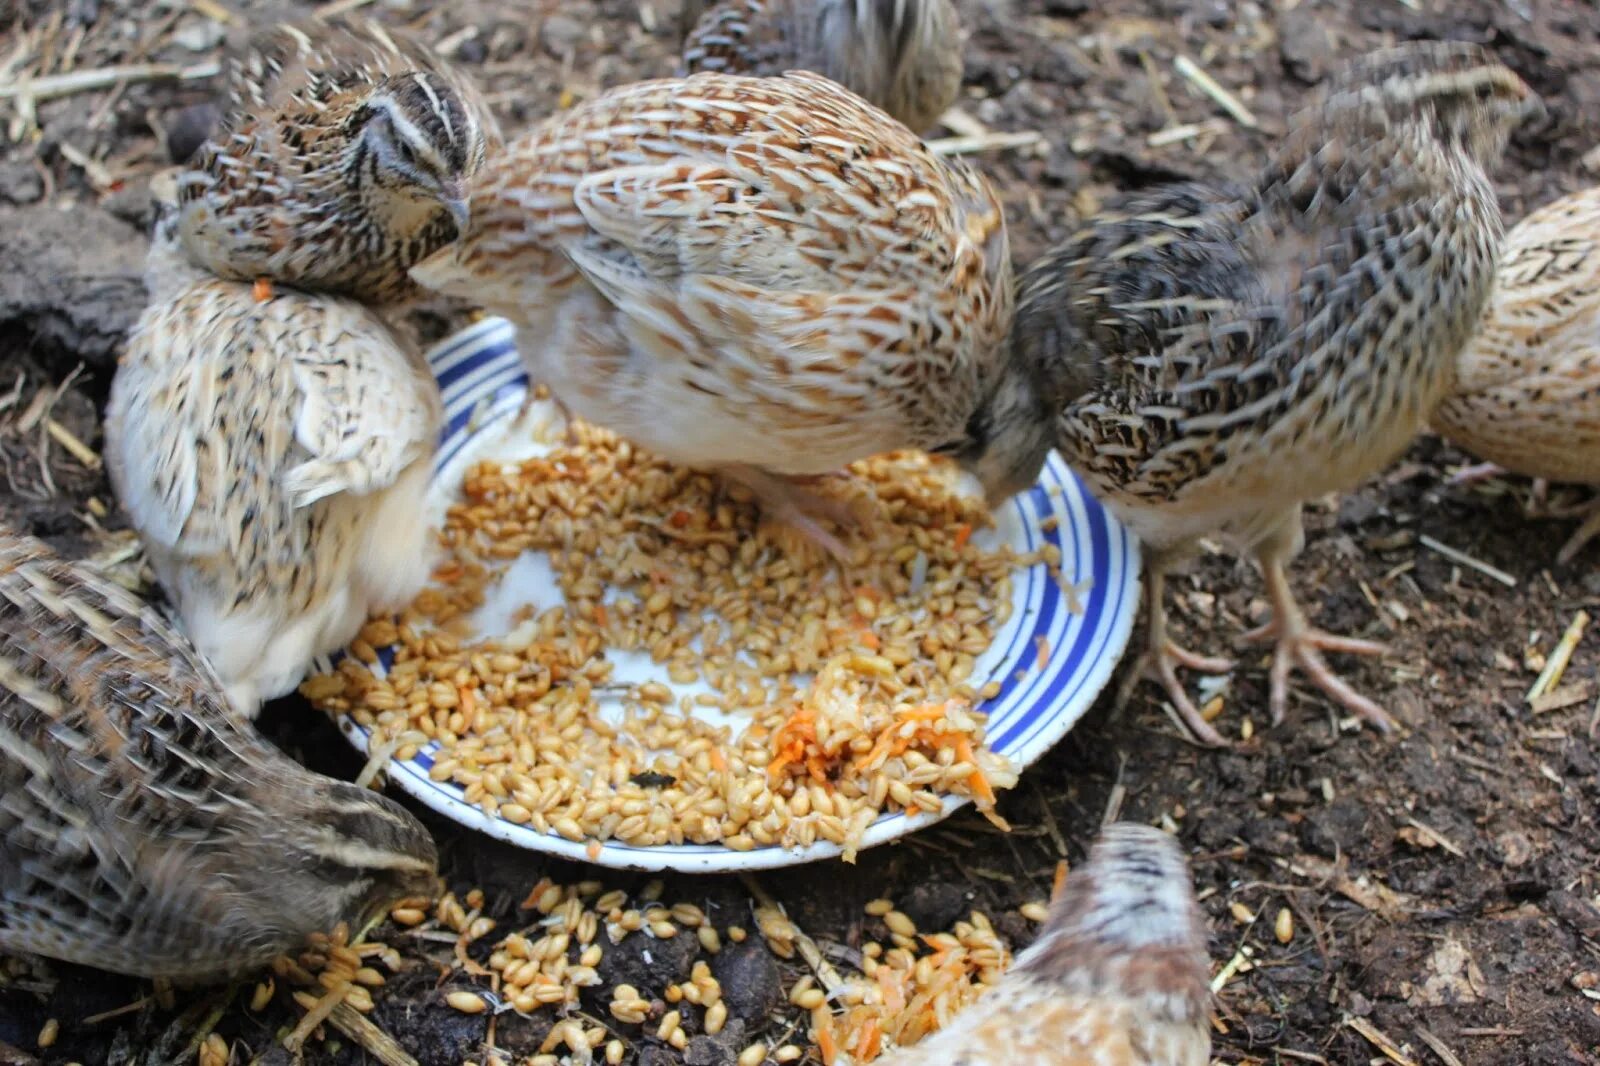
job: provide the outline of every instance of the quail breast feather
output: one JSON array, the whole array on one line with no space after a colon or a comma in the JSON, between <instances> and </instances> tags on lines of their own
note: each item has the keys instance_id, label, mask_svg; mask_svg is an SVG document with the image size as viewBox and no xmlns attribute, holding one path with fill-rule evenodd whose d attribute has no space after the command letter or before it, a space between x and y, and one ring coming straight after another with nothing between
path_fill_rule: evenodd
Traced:
<instances>
[{"instance_id":1,"label":"quail breast feather","mask_svg":"<svg viewBox=\"0 0 1600 1066\"><path fill-rule=\"evenodd\" d=\"M365 920L395 900L436 890L436 852L430 836L406 810L376 793L310 773L263 740L230 705L219 681L189 643L154 610L86 564L64 562L38 541L0 528L0 950L32 953L122 973L197 982L240 976L299 946L307 934Z\"/></svg>"},{"instance_id":2,"label":"quail breast feather","mask_svg":"<svg viewBox=\"0 0 1600 1066\"><path fill-rule=\"evenodd\" d=\"M245 283L199 278L149 307L137 323L113 383L105 424L107 461L114 488L184 626L246 713L297 686L312 658L344 645L373 610L396 609L416 594L427 577L432 551L422 500L442 413L437 387L420 354L354 301L279 289L263 300Z\"/></svg>"},{"instance_id":3,"label":"quail breast feather","mask_svg":"<svg viewBox=\"0 0 1600 1066\"><path fill-rule=\"evenodd\" d=\"M963 436L973 412L994 386L1011 309L1010 265L1001 206L989 185L969 168L935 158L908 130L829 80L804 72L766 79L709 74L624 87L548 120L492 160L476 183L466 237L413 269L427 287L477 300L517 321L530 374L579 416L623 433L670 460L694 467L743 462L778 475L822 475L867 455L903 447L933 447Z\"/></svg>"}]
</instances>

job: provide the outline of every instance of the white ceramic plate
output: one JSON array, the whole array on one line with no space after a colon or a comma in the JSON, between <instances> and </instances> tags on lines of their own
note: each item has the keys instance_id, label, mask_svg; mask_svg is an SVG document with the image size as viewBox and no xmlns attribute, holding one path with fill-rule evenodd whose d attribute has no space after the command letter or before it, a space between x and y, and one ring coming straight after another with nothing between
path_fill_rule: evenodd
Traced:
<instances>
[{"instance_id":1,"label":"white ceramic plate","mask_svg":"<svg viewBox=\"0 0 1600 1066\"><path fill-rule=\"evenodd\" d=\"M1030 552L1046 541L1060 548L1062 576L1080 587L1081 614L1071 613L1065 594L1041 565L1013 576L1014 611L971 675L974 687L998 679L1001 691L979 708L987 714L987 743L1022 769L1037 760L1070 730L1105 686L1128 640L1139 602L1139 555L1136 541L1091 497L1058 457L1052 455L1037 487L1007 503L983 538ZM443 391L446 418L429 501L438 516L456 497L467 466L485 458L519 459L541 451L525 428L511 434L528 389L510 325L490 317L446 341L428 356ZM616 868L702 872L767 869L835 857L842 850L831 842L791 849L774 846L739 852L716 844L644 847L608 841L591 857L587 845L491 816L464 800L460 786L430 780L436 745L390 767L391 781L433 809L466 826L522 847ZM525 557L494 590L476 618L509 617L512 608L526 602L549 604L561 595L539 557ZM861 848L872 847L937 822L969 801L948 796L940 813L883 815L865 833ZM670 680L643 655L616 664L617 681ZM340 724L353 743L365 753L369 733L347 717ZM1038 639L1044 637L1051 652L1043 669L1038 666Z\"/></svg>"}]
</instances>

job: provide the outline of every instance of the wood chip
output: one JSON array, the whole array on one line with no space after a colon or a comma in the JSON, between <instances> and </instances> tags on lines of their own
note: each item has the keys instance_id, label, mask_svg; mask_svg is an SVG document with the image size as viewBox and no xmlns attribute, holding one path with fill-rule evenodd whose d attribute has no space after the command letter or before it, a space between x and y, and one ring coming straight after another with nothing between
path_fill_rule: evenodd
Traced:
<instances>
[{"instance_id":1,"label":"wood chip","mask_svg":"<svg viewBox=\"0 0 1600 1066\"><path fill-rule=\"evenodd\" d=\"M1556 711L1588 700L1595 695L1595 685L1593 680L1586 680L1543 693L1529 701L1533 713L1537 715Z\"/></svg>"}]
</instances>

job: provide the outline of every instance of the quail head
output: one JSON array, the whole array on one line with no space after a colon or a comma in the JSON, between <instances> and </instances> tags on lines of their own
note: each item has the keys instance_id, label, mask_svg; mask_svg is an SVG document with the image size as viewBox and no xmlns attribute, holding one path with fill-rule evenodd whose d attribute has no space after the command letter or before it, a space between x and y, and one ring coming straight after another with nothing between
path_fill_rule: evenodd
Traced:
<instances>
[{"instance_id":1,"label":"quail head","mask_svg":"<svg viewBox=\"0 0 1600 1066\"><path fill-rule=\"evenodd\" d=\"M1302 546L1301 501L1351 487L1401 454L1449 387L1460 351L1491 291L1502 227L1487 171L1537 99L1517 76L1475 45L1427 43L1375 54L1353 63L1301 114L1253 181L1236 190L1185 185L1134 194L1088 220L1081 230L1030 268L1021 283L1012 357L1033 367L1055 412L1055 441L1064 457L1147 547L1149 646L1140 667L1160 680L1195 735L1212 744L1223 742L1190 701L1174 669L1227 670L1229 662L1195 655L1166 638L1163 575L1199 537L1218 529L1260 562L1275 616L1246 639L1276 641L1269 701L1274 722L1285 714L1290 667L1299 667L1340 704L1368 722L1388 728L1390 716L1328 669L1322 652L1380 653L1382 646L1311 629L1288 584L1284 567Z\"/></svg>"},{"instance_id":2,"label":"quail head","mask_svg":"<svg viewBox=\"0 0 1600 1066\"><path fill-rule=\"evenodd\" d=\"M934 1035L876 1061L883 1066L1061 1066L1206 1066L1210 1050L1208 967L1205 930L1182 853L1168 834L1147 826L1119 823L1106 827L1084 866L1074 870L1052 907L1039 940L1019 957L997 986Z\"/></svg>"},{"instance_id":3,"label":"quail head","mask_svg":"<svg viewBox=\"0 0 1600 1066\"><path fill-rule=\"evenodd\" d=\"M1475 335L1460 354L1457 383L1433 416L1433 427L1458 446L1506 471L1554 481L1600 484L1600 186L1566 196L1529 215L1508 233L1495 288ZM1600 512L1591 502L1588 517L1559 553L1558 561L1566 563L1600 530Z\"/></svg>"},{"instance_id":4,"label":"quail head","mask_svg":"<svg viewBox=\"0 0 1600 1066\"><path fill-rule=\"evenodd\" d=\"M951 0L717 0L708 11L700 0L685 3L685 22L693 21L685 39L680 74L708 72L770 76L801 68L821 74L849 88L917 132L926 130L954 103L962 80L962 38L959 18Z\"/></svg>"},{"instance_id":5,"label":"quail head","mask_svg":"<svg viewBox=\"0 0 1600 1066\"><path fill-rule=\"evenodd\" d=\"M360 925L400 898L436 892L436 851L424 827L403 808L375 792L311 773L263 740L230 706L218 680L189 643L156 612L86 564L67 563L33 539L0 527L0 797L0 950L32 953L126 974L202 983L245 974L341 922Z\"/></svg>"},{"instance_id":6,"label":"quail head","mask_svg":"<svg viewBox=\"0 0 1600 1066\"><path fill-rule=\"evenodd\" d=\"M1011 274L1001 205L989 185L969 168L937 158L903 127L829 79L800 72L767 79L715 74L629 85L550 118L493 158L475 184L466 236L412 270L425 286L476 300L515 321L530 374L576 415L620 432L672 462L721 471L746 484L779 516L839 554L840 544L806 515L788 478L826 474L865 456L904 447L957 452L983 479L991 500L1033 480L1048 450L1030 374L1000 357L1011 314Z\"/></svg>"},{"instance_id":7,"label":"quail head","mask_svg":"<svg viewBox=\"0 0 1600 1066\"><path fill-rule=\"evenodd\" d=\"M346 299L209 278L183 266L163 221L148 266L154 301L138 320L114 379L105 419L106 456L113 485L189 637L218 672L239 710L253 715L261 702L293 690L313 658L345 645L373 611L397 608L410 600L427 579L431 545L422 500L442 415L437 386L421 355L361 305Z\"/></svg>"},{"instance_id":8,"label":"quail head","mask_svg":"<svg viewBox=\"0 0 1600 1066\"><path fill-rule=\"evenodd\" d=\"M405 272L411 265L455 237L465 223L469 182L500 137L495 121L473 83L421 43L362 19L330 23L282 24L261 36L231 64L222 123L179 181L181 240L190 259L219 277L243 281L261 277L311 290L348 295L373 304L405 303L417 295Z\"/></svg>"}]
</instances>

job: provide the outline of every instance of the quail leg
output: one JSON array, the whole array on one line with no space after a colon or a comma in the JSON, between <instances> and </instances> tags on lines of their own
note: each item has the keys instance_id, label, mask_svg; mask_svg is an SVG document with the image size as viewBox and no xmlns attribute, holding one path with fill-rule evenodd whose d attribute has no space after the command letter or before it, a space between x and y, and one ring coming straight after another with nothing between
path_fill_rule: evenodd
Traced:
<instances>
[{"instance_id":1,"label":"quail leg","mask_svg":"<svg viewBox=\"0 0 1600 1066\"><path fill-rule=\"evenodd\" d=\"M1570 537L1557 554L1557 562L1563 565L1570 562L1600 531L1600 497L1589 502L1573 513L1586 513L1586 517L1579 527Z\"/></svg>"},{"instance_id":2,"label":"quail leg","mask_svg":"<svg viewBox=\"0 0 1600 1066\"><path fill-rule=\"evenodd\" d=\"M1322 652L1382 655L1389 649L1382 643L1338 636L1311 627L1292 592L1285 571L1286 561L1296 553L1302 540L1298 507L1256 550L1273 611L1272 621L1242 635L1240 640L1249 644L1275 640L1277 646L1270 674L1269 706L1273 725L1282 723L1287 707L1289 670L1298 667L1322 690L1357 717L1387 733L1397 724L1381 706L1357 692L1325 663Z\"/></svg>"},{"instance_id":3,"label":"quail leg","mask_svg":"<svg viewBox=\"0 0 1600 1066\"><path fill-rule=\"evenodd\" d=\"M850 553L843 543L819 524L818 517L829 520L843 528L853 528L859 525L859 520L845 502L814 493L789 479L744 464L731 464L717 468L720 474L745 487L757 498L765 514L774 520L793 529L841 563L849 563Z\"/></svg>"},{"instance_id":4,"label":"quail leg","mask_svg":"<svg viewBox=\"0 0 1600 1066\"><path fill-rule=\"evenodd\" d=\"M1504 469L1497 464L1490 462L1485 462L1461 468L1447 480L1450 486L1464 486L1476 484L1506 473Z\"/></svg>"},{"instance_id":5,"label":"quail leg","mask_svg":"<svg viewBox=\"0 0 1600 1066\"><path fill-rule=\"evenodd\" d=\"M1146 563L1147 581L1147 645L1127 673L1117 696L1116 707L1124 706L1139 682L1146 679L1154 681L1163 687L1180 717L1199 743L1215 747L1225 747L1228 743L1205 719L1188 694L1176 671L1180 667L1216 674L1228 672L1235 665L1227 658L1202 656L1182 647L1168 637L1164 595L1165 578L1172 561L1170 555L1148 550Z\"/></svg>"}]
</instances>

